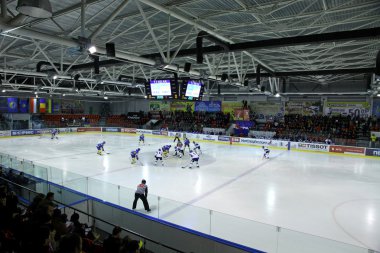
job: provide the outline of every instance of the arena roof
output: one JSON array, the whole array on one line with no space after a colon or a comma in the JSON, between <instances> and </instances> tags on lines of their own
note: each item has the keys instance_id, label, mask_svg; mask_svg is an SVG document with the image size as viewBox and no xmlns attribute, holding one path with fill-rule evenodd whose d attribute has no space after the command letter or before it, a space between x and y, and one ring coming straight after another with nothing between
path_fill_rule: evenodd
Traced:
<instances>
[{"instance_id":1,"label":"arena roof","mask_svg":"<svg viewBox=\"0 0 380 253\"><path fill-rule=\"evenodd\" d=\"M267 94L281 93L286 94L332 93L367 94L367 89L377 89L369 85L376 66L376 57L380 48L380 1L376 0L109 0L64 1L50 0L53 16L47 19L35 18L18 13L16 0L2 1L0 51L0 72L2 76L2 89L12 93L39 92L59 95L63 93L79 96L95 96L106 93L110 96L128 98L130 93L144 97L143 83L150 78L172 78L174 72L183 77L202 78L206 81L208 95L217 94L217 85L221 85L226 94L261 94L257 78L258 65L260 69L260 86L266 86ZM115 43L116 57L106 56L105 43ZM203 48L203 62L201 63L197 49L197 37ZM86 50L93 45L98 49L94 57ZM96 74L94 63L99 60L100 73ZM191 63L191 72L184 71L185 63ZM342 84L347 86L342 90Z\"/></svg>"}]
</instances>

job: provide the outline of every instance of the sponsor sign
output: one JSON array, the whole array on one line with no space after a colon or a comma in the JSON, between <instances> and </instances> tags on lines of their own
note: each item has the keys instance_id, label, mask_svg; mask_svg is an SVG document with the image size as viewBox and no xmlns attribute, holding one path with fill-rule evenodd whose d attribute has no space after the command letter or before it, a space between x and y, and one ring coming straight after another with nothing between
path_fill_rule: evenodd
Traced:
<instances>
[{"instance_id":1,"label":"sponsor sign","mask_svg":"<svg viewBox=\"0 0 380 253\"><path fill-rule=\"evenodd\" d=\"M39 134L42 132L39 130L12 130L11 132L11 136L17 136L30 135L34 135Z\"/></svg>"},{"instance_id":2,"label":"sponsor sign","mask_svg":"<svg viewBox=\"0 0 380 253\"><path fill-rule=\"evenodd\" d=\"M157 130L155 130L151 132L153 133L151 134L156 135L161 135L161 131Z\"/></svg>"},{"instance_id":3,"label":"sponsor sign","mask_svg":"<svg viewBox=\"0 0 380 253\"><path fill-rule=\"evenodd\" d=\"M231 137L233 143L234 142L240 142L240 138L238 137Z\"/></svg>"},{"instance_id":4,"label":"sponsor sign","mask_svg":"<svg viewBox=\"0 0 380 253\"><path fill-rule=\"evenodd\" d=\"M244 138L240 138L240 143L255 145L271 145L272 143L272 141L271 140L259 139Z\"/></svg>"},{"instance_id":5,"label":"sponsor sign","mask_svg":"<svg viewBox=\"0 0 380 253\"><path fill-rule=\"evenodd\" d=\"M359 154L364 154L365 152L365 148L359 147L341 146L336 146L332 145L329 150L330 152L339 153Z\"/></svg>"},{"instance_id":6,"label":"sponsor sign","mask_svg":"<svg viewBox=\"0 0 380 253\"><path fill-rule=\"evenodd\" d=\"M217 136L209 135L203 135L202 139L205 140L213 141L217 140Z\"/></svg>"},{"instance_id":7,"label":"sponsor sign","mask_svg":"<svg viewBox=\"0 0 380 253\"><path fill-rule=\"evenodd\" d=\"M168 136L168 131L161 131L161 135Z\"/></svg>"},{"instance_id":8,"label":"sponsor sign","mask_svg":"<svg viewBox=\"0 0 380 253\"><path fill-rule=\"evenodd\" d=\"M79 127L81 128L77 128L77 132L88 132L90 131L101 132L101 128L99 127L93 127L83 128Z\"/></svg>"},{"instance_id":9,"label":"sponsor sign","mask_svg":"<svg viewBox=\"0 0 380 253\"><path fill-rule=\"evenodd\" d=\"M66 133L73 132L77 132L77 128L60 128L58 129L60 133Z\"/></svg>"},{"instance_id":10,"label":"sponsor sign","mask_svg":"<svg viewBox=\"0 0 380 253\"><path fill-rule=\"evenodd\" d=\"M224 141L229 142L230 141L230 137L228 136L218 136L218 140L220 141Z\"/></svg>"},{"instance_id":11,"label":"sponsor sign","mask_svg":"<svg viewBox=\"0 0 380 253\"><path fill-rule=\"evenodd\" d=\"M329 152L329 145L324 144L310 143L298 143L298 144L297 148L300 149L305 150L309 150L325 152Z\"/></svg>"},{"instance_id":12,"label":"sponsor sign","mask_svg":"<svg viewBox=\"0 0 380 253\"><path fill-rule=\"evenodd\" d=\"M380 157L380 149L368 148L366 148L366 150L365 155L368 156L375 156Z\"/></svg>"},{"instance_id":13,"label":"sponsor sign","mask_svg":"<svg viewBox=\"0 0 380 253\"><path fill-rule=\"evenodd\" d=\"M123 128L122 127L121 132L128 133L136 133L136 128Z\"/></svg>"},{"instance_id":14,"label":"sponsor sign","mask_svg":"<svg viewBox=\"0 0 380 253\"><path fill-rule=\"evenodd\" d=\"M10 131L0 131L0 137L9 136L11 135Z\"/></svg>"},{"instance_id":15,"label":"sponsor sign","mask_svg":"<svg viewBox=\"0 0 380 253\"><path fill-rule=\"evenodd\" d=\"M119 128L112 127L108 128L102 128L102 132L121 132L121 129Z\"/></svg>"},{"instance_id":16,"label":"sponsor sign","mask_svg":"<svg viewBox=\"0 0 380 253\"><path fill-rule=\"evenodd\" d=\"M341 115L346 116L348 115L362 118L363 117L369 117L370 115L370 104L367 102L328 102L326 101L324 105L324 115L330 115L334 116Z\"/></svg>"},{"instance_id":17,"label":"sponsor sign","mask_svg":"<svg viewBox=\"0 0 380 253\"><path fill-rule=\"evenodd\" d=\"M219 112L221 111L222 103L221 101L197 101L195 104L195 111L199 111L214 112Z\"/></svg>"},{"instance_id":18,"label":"sponsor sign","mask_svg":"<svg viewBox=\"0 0 380 253\"><path fill-rule=\"evenodd\" d=\"M152 134L152 130L138 129L136 131L137 133Z\"/></svg>"}]
</instances>

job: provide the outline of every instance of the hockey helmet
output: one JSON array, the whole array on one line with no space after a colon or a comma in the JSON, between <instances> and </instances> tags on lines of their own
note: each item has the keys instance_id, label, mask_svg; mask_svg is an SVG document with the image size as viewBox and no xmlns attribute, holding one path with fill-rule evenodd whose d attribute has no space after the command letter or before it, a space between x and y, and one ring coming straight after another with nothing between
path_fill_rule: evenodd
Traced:
<instances>
[{"instance_id":1,"label":"hockey helmet","mask_svg":"<svg viewBox=\"0 0 380 253\"><path fill-rule=\"evenodd\" d=\"M138 147L136 151L138 152L142 149L139 148Z\"/></svg>"},{"instance_id":2,"label":"hockey helmet","mask_svg":"<svg viewBox=\"0 0 380 253\"><path fill-rule=\"evenodd\" d=\"M106 144L105 140L104 142L103 140L103 144Z\"/></svg>"}]
</instances>

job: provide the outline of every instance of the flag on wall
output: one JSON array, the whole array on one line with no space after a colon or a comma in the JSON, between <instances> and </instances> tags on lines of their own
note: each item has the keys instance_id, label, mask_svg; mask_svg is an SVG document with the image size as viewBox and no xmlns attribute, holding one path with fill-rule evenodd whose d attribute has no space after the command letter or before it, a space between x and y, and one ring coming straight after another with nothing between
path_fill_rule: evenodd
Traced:
<instances>
[{"instance_id":1,"label":"flag on wall","mask_svg":"<svg viewBox=\"0 0 380 253\"><path fill-rule=\"evenodd\" d=\"M22 113L28 113L28 99L26 99L20 98L19 101L19 111Z\"/></svg>"},{"instance_id":2,"label":"flag on wall","mask_svg":"<svg viewBox=\"0 0 380 253\"><path fill-rule=\"evenodd\" d=\"M29 110L30 108L29 112L32 113L37 113L37 98L30 98L29 101Z\"/></svg>"},{"instance_id":3,"label":"flag on wall","mask_svg":"<svg viewBox=\"0 0 380 253\"><path fill-rule=\"evenodd\" d=\"M44 98L40 98L39 101L39 112L42 113L46 113L46 99Z\"/></svg>"},{"instance_id":4,"label":"flag on wall","mask_svg":"<svg viewBox=\"0 0 380 253\"><path fill-rule=\"evenodd\" d=\"M17 98L14 98L10 97L12 98L7 98L7 100L8 110L6 110L10 113L17 113L18 111L18 103Z\"/></svg>"},{"instance_id":5,"label":"flag on wall","mask_svg":"<svg viewBox=\"0 0 380 253\"><path fill-rule=\"evenodd\" d=\"M47 101L47 113L52 113L52 101L53 100L49 99Z\"/></svg>"}]
</instances>

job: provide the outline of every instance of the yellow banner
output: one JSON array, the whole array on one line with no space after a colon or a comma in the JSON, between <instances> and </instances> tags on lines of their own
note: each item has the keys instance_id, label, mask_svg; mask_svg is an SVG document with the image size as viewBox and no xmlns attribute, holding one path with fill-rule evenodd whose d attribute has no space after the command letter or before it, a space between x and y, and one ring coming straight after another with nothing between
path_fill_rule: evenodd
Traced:
<instances>
[{"instance_id":1,"label":"yellow banner","mask_svg":"<svg viewBox=\"0 0 380 253\"><path fill-rule=\"evenodd\" d=\"M195 104L194 102L182 102L175 101L177 102L172 102L170 106L170 110L173 111L181 111L194 112Z\"/></svg>"},{"instance_id":2,"label":"yellow banner","mask_svg":"<svg viewBox=\"0 0 380 253\"><path fill-rule=\"evenodd\" d=\"M170 111L170 102L168 101L150 101L149 104L149 110L152 111Z\"/></svg>"}]
</instances>

